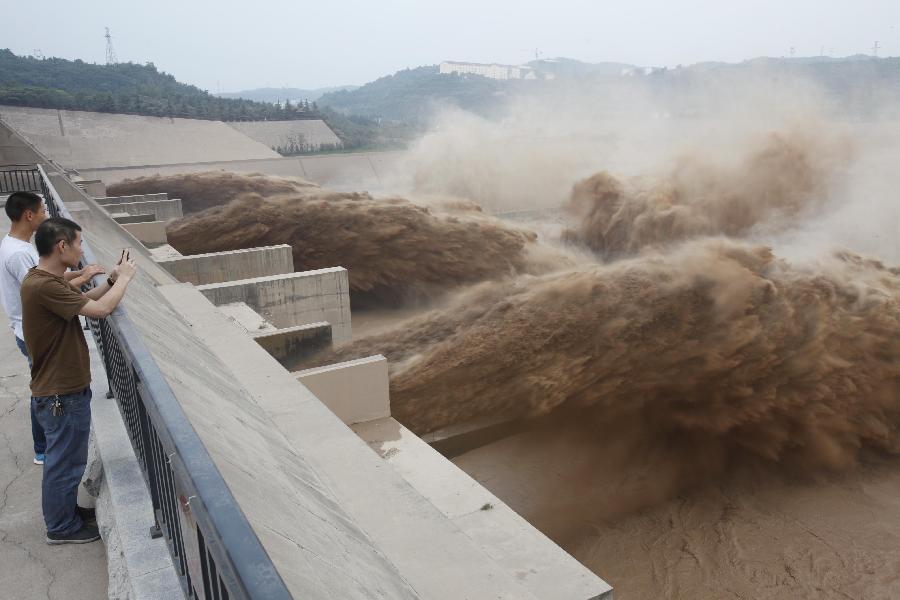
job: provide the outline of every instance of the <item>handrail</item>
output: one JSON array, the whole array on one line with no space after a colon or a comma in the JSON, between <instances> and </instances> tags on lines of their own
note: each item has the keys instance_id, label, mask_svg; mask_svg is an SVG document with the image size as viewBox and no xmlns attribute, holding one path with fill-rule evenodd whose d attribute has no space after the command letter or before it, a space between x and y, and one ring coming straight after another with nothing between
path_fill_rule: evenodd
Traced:
<instances>
[{"instance_id":1,"label":"handrail","mask_svg":"<svg viewBox=\"0 0 900 600\"><path fill-rule=\"evenodd\" d=\"M0 193L9 193L17 191L21 191L36 192L41 191L41 184L38 173L34 170L34 165L7 165L0 168Z\"/></svg>"},{"instance_id":2,"label":"handrail","mask_svg":"<svg viewBox=\"0 0 900 600\"><path fill-rule=\"evenodd\" d=\"M107 319L89 319L88 323L104 361L111 393L116 399L151 495L156 525L154 536L164 534L187 597L207 600L240 599L291 599L290 593L227 485L124 308L120 305ZM41 165L36 165L51 214L72 218ZM83 264L97 262L88 242L83 242ZM97 276L91 284L99 284L103 277Z\"/></svg>"}]
</instances>

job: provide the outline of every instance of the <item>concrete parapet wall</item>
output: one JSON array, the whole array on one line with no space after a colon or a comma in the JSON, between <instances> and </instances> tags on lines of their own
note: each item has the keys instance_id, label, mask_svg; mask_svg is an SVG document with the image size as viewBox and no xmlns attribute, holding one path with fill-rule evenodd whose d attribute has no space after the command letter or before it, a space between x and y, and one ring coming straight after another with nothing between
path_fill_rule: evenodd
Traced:
<instances>
[{"instance_id":1,"label":"concrete parapet wall","mask_svg":"<svg viewBox=\"0 0 900 600\"><path fill-rule=\"evenodd\" d=\"M337 344L348 342L352 339L348 272L342 267L323 269L198 286L199 290L216 306L244 302L277 328L285 328L325 321L331 324L333 341Z\"/></svg>"},{"instance_id":2,"label":"concrete parapet wall","mask_svg":"<svg viewBox=\"0 0 900 600\"><path fill-rule=\"evenodd\" d=\"M295 377L346 424L350 425L390 417L388 362L382 354L369 357L296 372Z\"/></svg>"},{"instance_id":3,"label":"concrete parapet wall","mask_svg":"<svg viewBox=\"0 0 900 600\"><path fill-rule=\"evenodd\" d=\"M118 204L139 202L163 200L168 200L168 193L152 193L150 194L108 197L108 196L95 198L95 201L99 204L105 206L113 204Z\"/></svg>"},{"instance_id":4,"label":"concrete parapet wall","mask_svg":"<svg viewBox=\"0 0 900 600\"><path fill-rule=\"evenodd\" d=\"M165 223L158 221L149 221L151 222L131 223L122 224L122 227L137 238L141 243L148 247L153 247L162 245L167 243L167 237Z\"/></svg>"},{"instance_id":5,"label":"concrete parapet wall","mask_svg":"<svg viewBox=\"0 0 900 600\"><path fill-rule=\"evenodd\" d=\"M321 322L289 328L266 331L252 334L257 343L261 346L284 367L289 370L293 369L303 360L319 351L330 347L332 343L332 332L330 324L326 322Z\"/></svg>"},{"instance_id":6,"label":"concrete parapet wall","mask_svg":"<svg viewBox=\"0 0 900 600\"><path fill-rule=\"evenodd\" d=\"M163 221L168 221L183 218L182 204L180 199L170 199L166 200L146 201L130 203L122 203L104 206L110 213L126 213L130 215L145 214L156 214L158 220Z\"/></svg>"},{"instance_id":7,"label":"concrete parapet wall","mask_svg":"<svg viewBox=\"0 0 900 600\"><path fill-rule=\"evenodd\" d=\"M245 249L232 251L193 255L156 261L179 281L198 285L203 285L275 275L288 274L294 272L291 246L286 244Z\"/></svg>"}]
</instances>

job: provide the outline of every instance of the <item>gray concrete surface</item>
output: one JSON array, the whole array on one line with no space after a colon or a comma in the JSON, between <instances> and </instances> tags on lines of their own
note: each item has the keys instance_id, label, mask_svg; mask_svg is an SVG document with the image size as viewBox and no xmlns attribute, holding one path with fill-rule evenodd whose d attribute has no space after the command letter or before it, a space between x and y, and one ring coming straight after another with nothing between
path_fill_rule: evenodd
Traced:
<instances>
[{"instance_id":1,"label":"gray concrete surface","mask_svg":"<svg viewBox=\"0 0 900 600\"><path fill-rule=\"evenodd\" d=\"M111 215L117 223L121 224L142 223L152 222L156 220L156 213L148 214L129 215L126 213L120 213L110 212Z\"/></svg>"},{"instance_id":2,"label":"gray concrete surface","mask_svg":"<svg viewBox=\"0 0 900 600\"><path fill-rule=\"evenodd\" d=\"M334 508L346 516L372 548L375 556L383 557L409 587L407 593L381 594L376 586L384 579L366 579L366 573L359 571L366 563L358 563L349 574L366 587L365 598L402 598L410 596L439 600L532 600L537 598L519 583L517 574L502 568L489 553L475 545L466 535L396 473L324 405L260 348L238 325L221 314L193 287L187 284L160 286L160 291L208 348L222 363L222 368L253 392L255 403L273 423L269 438L283 435L296 454L295 463L300 459L307 468L322 477L317 486L321 495L335 500ZM244 511L276 500L256 489ZM316 523L315 529L303 531L301 542L306 548L318 538L321 525ZM218 434L231 445L240 434L235 430L231 436L223 431ZM328 598L347 598L341 589L333 589ZM255 467L254 472L264 472L266 476L257 478L257 485L272 475ZM279 552L271 556L277 560L285 555ZM317 564L316 570L325 569L325 564ZM325 571L318 575L324 579L329 573Z\"/></svg>"},{"instance_id":3,"label":"gray concrete surface","mask_svg":"<svg viewBox=\"0 0 900 600\"><path fill-rule=\"evenodd\" d=\"M286 244L213 253L199 254L157 260L158 263L180 281L197 285L203 285L275 275L288 274L294 272L291 246Z\"/></svg>"},{"instance_id":4,"label":"gray concrete surface","mask_svg":"<svg viewBox=\"0 0 900 600\"><path fill-rule=\"evenodd\" d=\"M317 148L324 144L340 146L341 141L324 121L315 119L309 120L273 121L231 122L227 124L252 139L264 144L269 148L286 147L292 142L300 145L304 144Z\"/></svg>"},{"instance_id":5,"label":"gray concrete surface","mask_svg":"<svg viewBox=\"0 0 900 600\"><path fill-rule=\"evenodd\" d=\"M273 333L279 330L276 327L267 321L258 313L245 303L241 302L218 306L219 311L234 320L244 328L250 335L254 335L264 333ZM319 323L310 325L321 325ZM330 332L330 326L328 328Z\"/></svg>"},{"instance_id":6,"label":"gray concrete surface","mask_svg":"<svg viewBox=\"0 0 900 600\"><path fill-rule=\"evenodd\" d=\"M389 384L388 365L387 359L380 354L362 358L294 372L294 376L335 414L344 424L351 425L379 419L390 416Z\"/></svg>"},{"instance_id":7,"label":"gray concrete surface","mask_svg":"<svg viewBox=\"0 0 900 600\"><path fill-rule=\"evenodd\" d=\"M286 328L326 321L332 326L332 340L337 344L352 340L348 271L341 267L328 268L198 286L197 289L218 306L243 302L277 328Z\"/></svg>"},{"instance_id":8,"label":"gray concrete surface","mask_svg":"<svg viewBox=\"0 0 900 600\"><path fill-rule=\"evenodd\" d=\"M85 180L76 178L74 180L77 185L84 190L89 196L98 197L106 196L106 186L101 180Z\"/></svg>"},{"instance_id":9,"label":"gray concrete surface","mask_svg":"<svg viewBox=\"0 0 900 600\"><path fill-rule=\"evenodd\" d=\"M30 377L26 361L17 348L12 334L6 326L6 316L0 311L4 324L0 333L0 597L12 600L96 600L107 597L107 566L104 544L100 541L83 545L50 546L46 544L41 505L41 486L42 468L32 463L33 454L30 426Z\"/></svg>"},{"instance_id":10,"label":"gray concrete surface","mask_svg":"<svg viewBox=\"0 0 900 600\"><path fill-rule=\"evenodd\" d=\"M149 248L164 245L168 243L165 223L161 221L148 221L150 222L127 223L121 225L124 229L136 237L145 246Z\"/></svg>"},{"instance_id":11,"label":"gray concrete surface","mask_svg":"<svg viewBox=\"0 0 900 600\"><path fill-rule=\"evenodd\" d=\"M409 159L407 151L384 151L377 152L343 153L312 156L224 161L208 161L188 163L170 163L123 168L90 169L81 171L82 175L100 179L109 185L126 179L152 175L168 175L209 171L227 171L241 173L261 173L278 176L299 178L336 189L381 189L386 182L390 182L395 173Z\"/></svg>"},{"instance_id":12,"label":"gray concrete surface","mask_svg":"<svg viewBox=\"0 0 900 600\"><path fill-rule=\"evenodd\" d=\"M0 118L36 146L38 150L63 166L80 170L93 167L129 166L179 162L265 158L275 158L279 156L275 151L219 121L210 121L48 109L0 106ZM98 178L81 173L86 180Z\"/></svg>"},{"instance_id":13,"label":"gray concrete surface","mask_svg":"<svg viewBox=\"0 0 900 600\"><path fill-rule=\"evenodd\" d=\"M135 215L150 214L155 214L157 220L167 222L176 219L183 218L182 203L180 199L169 199L165 200L158 200L127 203L121 203L105 205L104 208L111 213Z\"/></svg>"},{"instance_id":14,"label":"gray concrete surface","mask_svg":"<svg viewBox=\"0 0 900 600\"><path fill-rule=\"evenodd\" d=\"M248 331L258 344L262 347L286 369L291 370L303 360L322 350L332 347L332 330L330 324L326 322L320 322L283 329Z\"/></svg>"},{"instance_id":15,"label":"gray concrete surface","mask_svg":"<svg viewBox=\"0 0 900 600\"><path fill-rule=\"evenodd\" d=\"M547 600L612 600L613 595L611 586L561 549L496 496L394 419L389 417L354 425L353 429L410 484L500 565L515 575L522 586L537 597Z\"/></svg>"}]
</instances>

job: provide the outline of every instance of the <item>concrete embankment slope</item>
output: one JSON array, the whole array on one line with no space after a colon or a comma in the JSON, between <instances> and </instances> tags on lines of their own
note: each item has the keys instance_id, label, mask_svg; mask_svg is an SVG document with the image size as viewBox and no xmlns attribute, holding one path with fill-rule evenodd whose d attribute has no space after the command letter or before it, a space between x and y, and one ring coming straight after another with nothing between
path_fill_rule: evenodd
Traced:
<instances>
[{"instance_id":1,"label":"concrete embankment slope","mask_svg":"<svg viewBox=\"0 0 900 600\"><path fill-rule=\"evenodd\" d=\"M105 184L110 185L132 178L156 175L169 175L215 171L226 171L240 173L258 173L286 177L298 177L334 189L367 190L378 189L390 182L408 159L410 153L402 151L391 151L325 154L321 155L226 161L171 164L162 164L115 168L79 169L80 174L85 178L102 180Z\"/></svg>"},{"instance_id":2,"label":"concrete embankment slope","mask_svg":"<svg viewBox=\"0 0 900 600\"><path fill-rule=\"evenodd\" d=\"M0 118L34 145L38 150L66 168L124 167L141 165L251 159L278 158L278 154L270 148L222 122L174 118L169 118L6 106L0 106Z\"/></svg>"},{"instance_id":3,"label":"concrete embankment slope","mask_svg":"<svg viewBox=\"0 0 900 600\"><path fill-rule=\"evenodd\" d=\"M342 142L323 120L317 119L309 120L277 121L231 122L228 125L247 136L271 148L288 147L292 142L301 146L305 145L313 147L318 147L324 144L339 146Z\"/></svg>"}]
</instances>

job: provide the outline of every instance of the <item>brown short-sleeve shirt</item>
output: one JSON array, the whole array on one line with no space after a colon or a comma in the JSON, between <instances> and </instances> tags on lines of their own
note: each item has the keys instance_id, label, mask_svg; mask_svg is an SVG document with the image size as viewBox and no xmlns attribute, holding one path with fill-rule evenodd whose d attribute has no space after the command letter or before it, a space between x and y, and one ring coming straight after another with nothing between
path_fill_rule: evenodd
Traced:
<instances>
[{"instance_id":1,"label":"brown short-sleeve shirt","mask_svg":"<svg viewBox=\"0 0 900 600\"><path fill-rule=\"evenodd\" d=\"M33 364L31 386L32 396L48 396L69 394L83 390L90 385L90 362L88 350L81 325L77 315L89 299L62 278L36 267L29 270L21 286L21 292L24 340Z\"/></svg>"}]
</instances>

